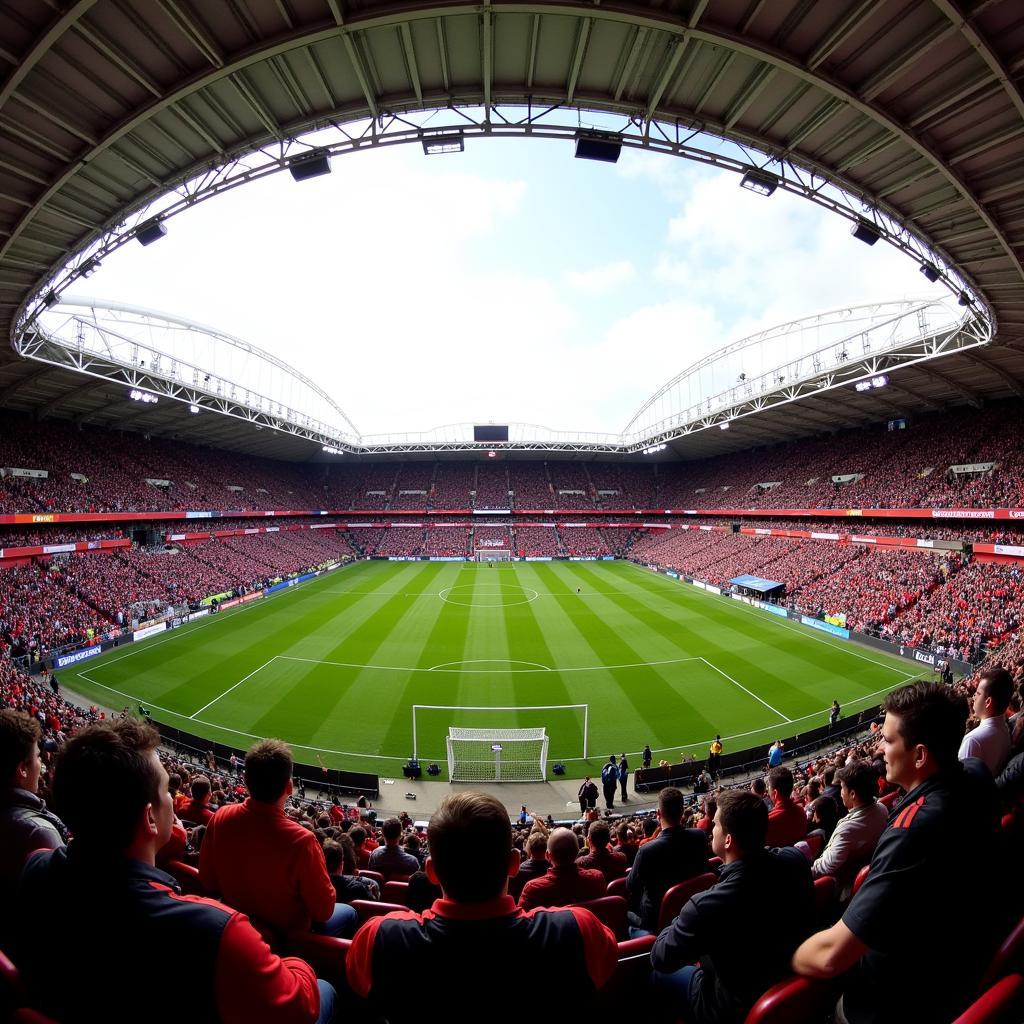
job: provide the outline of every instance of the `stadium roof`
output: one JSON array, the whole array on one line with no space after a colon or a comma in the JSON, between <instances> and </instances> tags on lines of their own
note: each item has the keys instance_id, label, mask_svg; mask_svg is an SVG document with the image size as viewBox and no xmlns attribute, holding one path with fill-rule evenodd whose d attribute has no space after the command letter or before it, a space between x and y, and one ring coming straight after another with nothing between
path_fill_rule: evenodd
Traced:
<instances>
[{"instance_id":1,"label":"stadium roof","mask_svg":"<svg viewBox=\"0 0 1024 1024\"><path fill-rule=\"evenodd\" d=\"M565 0L390 3L377 0L256 0L211 4L174 0L80 0L61 5L25 0L0 8L0 57L8 69L0 84L0 332L12 334L18 315L67 261L172 189L187 203L190 187L246 153L278 147L283 165L289 140L310 130L352 125L353 147L385 143L389 125L409 123L416 111L481 111L465 118L466 131L541 130L540 112L584 110L620 117L633 145L680 150L683 140L706 132L751 149L751 163L792 179L792 167L815 173L800 186L813 199L826 179L858 199L865 214L925 243L923 256L977 293L993 316L997 333L993 345L903 370L893 387L861 394L835 391L737 421L729 431L704 430L672 444L689 458L988 397L1024 393L1024 11L1012 0L887 0L770 0L618 0ZM10 352L0 361L0 405L128 426L113 385L84 384L79 374L18 359ZM169 404L132 410L132 429L179 433L222 446L286 457L310 457L310 442L253 430L251 423L190 416ZM518 109L520 122L510 127L507 110Z\"/></svg>"}]
</instances>

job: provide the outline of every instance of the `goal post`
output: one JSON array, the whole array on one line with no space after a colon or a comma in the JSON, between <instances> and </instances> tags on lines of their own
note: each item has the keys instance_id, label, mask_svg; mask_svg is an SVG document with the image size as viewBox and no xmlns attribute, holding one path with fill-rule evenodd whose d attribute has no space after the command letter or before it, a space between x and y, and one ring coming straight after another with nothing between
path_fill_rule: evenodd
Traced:
<instances>
[{"instance_id":1,"label":"goal post","mask_svg":"<svg viewBox=\"0 0 1024 1024\"><path fill-rule=\"evenodd\" d=\"M509 549L487 548L477 548L474 552L475 561L480 562L510 562L512 558L512 554Z\"/></svg>"},{"instance_id":2,"label":"goal post","mask_svg":"<svg viewBox=\"0 0 1024 1024\"><path fill-rule=\"evenodd\" d=\"M449 778L450 782L501 781L529 782L546 780L549 739L544 728L506 729L490 729L449 727L446 743Z\"/></svg>"},{"instance_id":3,"label":"goal post","mask_svg":"<svg viewBox=\"0 0 1024 1024\"><path fill-rule=\"evenodd\" d=\"M567 713L573 717L573 751L555 750L556 757L588 759L589 753L589 704L522 706L498 706L431 705L413 704L412 709L412 757L417 760L439 750L443 728L447 730L445 737L445 756L448 762L450 781L525 781L526 763L532 763L531 777L543 780L545 776L550 729L556 737L565 731L554 726ZM530 713L526 720L538 723L528 728L511 728L505 724L511 719L517 721L519 712ZM479 762L466 771L478 773L464 776L458 765L464 762ZM424 717L435 723L434 728L424 730ZM426 753L421 748L424 731L428 735ZM582 742L582 750L575 746L577 734ZM492 750L493 745L501 746L501 750Z\"/></svg>"}]
</instances>

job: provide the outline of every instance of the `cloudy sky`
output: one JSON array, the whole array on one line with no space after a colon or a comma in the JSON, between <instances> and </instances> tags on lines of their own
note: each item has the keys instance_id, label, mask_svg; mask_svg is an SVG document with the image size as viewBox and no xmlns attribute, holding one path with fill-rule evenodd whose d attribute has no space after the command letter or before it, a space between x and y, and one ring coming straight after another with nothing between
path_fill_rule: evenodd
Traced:
<instances>
[{"instance_id":1,"label":"cloudy sky","mask_svg":"<svg viewBox=\"0 0 1024 1024\"><path fill-rule=\"evenodd\" d=\"M131 244L109 258L88 284L91 296L156 308L217 327L275 353L325 387L364 434L427 429L447 423L521 421L563 430L619 431L653 390L700 357L759 328L846 304L932 295L915 265L884 244L869 248L851 238L847 223L781 191L768 200L738 187L738 177L666 156L624 150L617 166L574 160L570 142L545 140L471 139L463 154L425 158L419 146L401 146L334 159L332 175L298 184L286 173L237 189L169 221L167 237L147 249Z\"/></svg>"}]
</instances>

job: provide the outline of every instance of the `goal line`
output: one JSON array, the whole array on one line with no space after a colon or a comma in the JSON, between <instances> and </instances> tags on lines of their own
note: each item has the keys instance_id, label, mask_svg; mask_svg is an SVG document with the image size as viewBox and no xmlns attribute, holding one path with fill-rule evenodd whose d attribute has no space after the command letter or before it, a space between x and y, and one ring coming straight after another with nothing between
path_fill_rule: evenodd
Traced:
<instances>
[{"instance_id":1,"label":"goal line","mask_svg":"<svg viewBox=\"0 0 1024 1024\"><path fill-rule=\"evenodd\" d=\"M582 711L582 757L587 760L588 754L589 728L589 704L523 706L476 706L454 705L428 705L416 704L412 705L412 736L413 758L419 760L419 747L418 714L422 712L434 713L443 711L454 712L472 712L472 718L489 713L502 713L526 711L577 712ZM445 724L445 729L452 724L449 719ZM482 718L477 724L484 725Z\"/></svg>"}]
</instances>

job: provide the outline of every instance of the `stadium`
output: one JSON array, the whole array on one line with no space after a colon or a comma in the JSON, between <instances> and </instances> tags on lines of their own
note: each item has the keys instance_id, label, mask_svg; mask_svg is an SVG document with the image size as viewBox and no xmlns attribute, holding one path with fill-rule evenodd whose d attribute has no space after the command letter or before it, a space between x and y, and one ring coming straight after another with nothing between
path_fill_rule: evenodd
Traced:
<instances>
[{"instance_id":1,"label":"stadium","mask_svg":"<svg viewBox=\"0 0 1024 1024\"><path fill-rule=\"evenodd\" d=\"M0 329L9 342L0 360L0 739L9 772L0 819L0 1004L21 1022L136 1017L141 988L75 1001L112 948L138 978L171 947L163 910L150 907L133 949L122 873L106 877L65 937L29 924L27 906L66 906L68 879L103 862L145 862L150 887L195 900L183 943L223 913L247 950L196 984L203 1018L433 1020L507 1019L493 989L535 983L544 1005L567 994L538 962L576 942L580 1002L633 1018L654 991L674 993L663 1020L996 1022L1024 1020L1024 914L1010 870L1022 851L1024 528L1024 18L1011 0L509 2L17 0L0 6ZM394 954L401 931L447 917L492 921L438 825L471 804L463 845L496 806L519 853L500 894L519 937L468 932L448 954L470 980L451 1006L428 955ZM610 252L645 229L667 165L692 168L694 222L669 225L692 259L568 273L580 306L568 314L544 287L552 250ZM273 759L287 757L287 789L271 801L341 911L309 911L306 881L277 884L276 823L251 833L225 871L228 827L259 806ZM616 285L706 289L745 314L672 323L683 304L596 332ZM400 194L392 154L457 161L482 145L507 152L507 177L477 191L470 172ZM464 234L471 206L502 225L509 263L433 294ZM517 235L514 172L521 154L551 189L527 244ZM246 218L272 239L273 258L248 280L232 269L231 245L246 247ZM117 734L143 745L98 780L88 816L75 805ZM168 780L150 801L116 775L142 751ZM844 237L814 251L834 280L807 281L797 253L824 222ZM752 234L750 263L700 264L702 234L721 232L720 251ZM510 408L437 427L416 420L433 394L458 409ZM791 906L770 956L719 934L757 934ZM474 950L494 942L527 972L505 978ZM697 861L667 851L655 885L650 864L681 833L700 840ZM245 294L239 322L207 321L220 293ZM405 391L399 378L425 351L441 374ZM893 981L918 967L936 980L917 1004ZM564 359L551 340L575 316L584 342ZM251 978L289 972L295 988L269 995ZM479 347L463 349L461 287ZM740 867L761 882L731 907ZM586 217L555 222L576 189ZM283 326L280 348L264 345L260 320ZM954 871L965 881L962 907L945 898ZM509 290L487 302L474 295L505 275ZM404 246L434 266L406 271ZM422 229L408 209L438 207ZM350 191L326 190L351 167ZM600 408L622 417L592 429ZM771 873L796 861L801 879Z\"/></svg>"}]
</instances>

